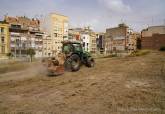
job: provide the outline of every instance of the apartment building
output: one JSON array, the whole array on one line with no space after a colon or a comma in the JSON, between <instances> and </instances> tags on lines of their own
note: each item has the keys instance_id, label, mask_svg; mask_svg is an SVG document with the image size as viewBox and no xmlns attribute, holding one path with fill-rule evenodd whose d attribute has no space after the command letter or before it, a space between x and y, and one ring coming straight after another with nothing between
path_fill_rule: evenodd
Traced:
<instances>
[{"instance_id":1,"label":"apartment building","mask_svg":"<svg viewBox=\"0 0 165 114\"><path fill-rule=\"evenodd\" d=\"M44 25L43 25L45 29L46 34L50 36L52 44L51 50L52 56L56 56L57 53L61 52L62 43L61 42L65 40L68 40L68 30L69 26L68 21L69 21L68 17L60 14L55 13L51 13L51 14L48 15L50 16L47 16L44 22Z\"/></svg>"},{"instance_id":2,"label":"apartment building","mask_svg":"<svg viewBox=\"0 0 165 114\"><path fill-rule=\"evenodd\" d=\"M81 28L77 29L80 31L81 39L84 50L92 53L96 53L97 48L96 43L96 36L95 32L93 32L89 27L85 27L83 28L79 29Z\"/></svg>"},{"instance_id":3,"label":"apartment building","mask_svg":"<svg viewBox=\"0 0 165 114\"><path fill-rule=\"evenodd\" d=\"M8 53L10 53L10 42L9 31L9 27L8 23L0 21L0 58L6 58Z\"/></svg>"},{"instance_id":4,"label":"apartment building","mask_svg":"<svg viewBox=\"0 0 165 114\"><path fill-rule=\"evenodd\" d=\"M160 49L160 47L165 46L165 26L150 26L152 27L148 27L147 29L142 30L141 35L141 43L142 49Z\"/></svg>"},{"instance_id":5,"label":"apartment building","mask_svg":"<svg viewBox=\"0 0 165 114\"><path fill-rule=\"evenodd\" d=\"M45 57L49 57L53 56L52 47L52 41L51 36L50 36L46 34L44 34L43 41L43 56Z\"/></svg>"},{"instance_id":6,"label":"apartment building","mask_svg":"<svg viewBox=\"0 0 165 114\"><path fill-rule=\"evenodd\" d=\"M96 36L95 32L91 32L89 33L90 37L90 52L94 54L97 52L96 38Z\"/></svg>"},{"instance_id":7,"label":"apartment building","mask_svg":"<svg viewBox=\"0 0 165 114\"><path fill-rule=\"evenodd\" d=\"M33 48L34 49L36 53L35 57L42 57L42 53L43 37L43 32L40 31L40 21L37 19L30 19L24 16L22 17L17 17L5 16L5 18L4 20L9 23L9 29L11 40L10 46L11 48L11 53L16 57L26 57L27 55L27 51L29 48Z\"/></svg>"}]
</instances>

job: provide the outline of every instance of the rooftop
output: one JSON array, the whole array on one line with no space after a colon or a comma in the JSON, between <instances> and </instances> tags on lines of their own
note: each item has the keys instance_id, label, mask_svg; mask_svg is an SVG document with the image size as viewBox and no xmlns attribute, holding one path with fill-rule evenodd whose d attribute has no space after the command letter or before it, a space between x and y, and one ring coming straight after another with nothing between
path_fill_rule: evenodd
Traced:
<instances>
[{"instance_id":1,"label":"rooftop","mask_svg":"<svg viewBox=\"0 0 165 114\"><path fill-rule=\"evenodd\" d=\"M35 18L31 19L24 16L22 17L23 16L19 17L15 17L5 16L5 19L4 20L10 24L17 24L29 27L39 27L40 23L41 22L37 19L33 19Z\"/></svg>"},{"instance_id":2,"label":"rooftop","mask_svg":"<svg viewBox=\"0 0 165 114\"><path fill-rule=\"evenodd\" d=\"M50 13L50 15L57 15L65 17L69 17L58 13Z\"/></svg>"},{"instance_id":3,"label":"rooftop","mask_svg":"<svg viewBox=\"0 0 165 114\"><path fill-rule=\"evenodd\" d=\"M8 23L4 21L0 21L0 24L8 24Z\"/></svg>"}]
</instances>

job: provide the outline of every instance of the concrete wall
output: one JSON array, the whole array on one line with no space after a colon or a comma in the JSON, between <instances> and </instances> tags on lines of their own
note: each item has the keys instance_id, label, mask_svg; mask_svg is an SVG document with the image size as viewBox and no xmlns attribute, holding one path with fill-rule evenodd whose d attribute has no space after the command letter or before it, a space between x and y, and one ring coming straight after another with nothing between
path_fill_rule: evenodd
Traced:
<instances>
[{"instance_id":1,"label":"concrete wall","mask_svg":"<svg viewBox=\"0 0 165 114\"><path fill-rule=\"evenodd\" d=\"M152 37L153 34L165 34L165 26L151 26L153 27L148 27L148 28L143 30L142 33L142 37Z\"/></svg>"}]
</instances>

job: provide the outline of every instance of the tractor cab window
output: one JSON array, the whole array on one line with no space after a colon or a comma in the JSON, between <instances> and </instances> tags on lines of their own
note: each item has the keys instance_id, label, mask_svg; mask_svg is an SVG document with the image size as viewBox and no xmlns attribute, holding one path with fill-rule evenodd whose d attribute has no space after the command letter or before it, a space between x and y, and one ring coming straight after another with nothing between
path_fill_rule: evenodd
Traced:
<instances>
[{"instance_id":1,"label":"tractor cab window","mask_svg":"<svg viewBox=\"0 0 165 114\"><path fill-rule=\"evenodd\" d=\"M73 47L70 45L65 45L63 48L63 52L66 54L68 54L73 51Z\"/></svg>"},{"instance_id":2,"label":"tractor cab window","mask_svg":"<svg viewBox=\"0 0 165 114\"><path fill-rule=\"evenodd\" d=\"M82 48L80 44L73 44L75 49L75 51L82 51Z\"/></svg>"}]
</instances>

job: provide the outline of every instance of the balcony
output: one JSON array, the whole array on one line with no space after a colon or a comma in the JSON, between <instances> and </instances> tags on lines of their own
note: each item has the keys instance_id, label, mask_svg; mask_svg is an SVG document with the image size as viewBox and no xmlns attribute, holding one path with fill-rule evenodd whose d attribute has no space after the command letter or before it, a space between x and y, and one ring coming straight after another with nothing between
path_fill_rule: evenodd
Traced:
<instances>
[{"instance_id":1,"label":"balcony","mask_svg":"<svg viewBox=\"0 0 165 114\"><path fill-rule=\"evenodd\" d=\"M11 25L9 29L10 32L27 32L28 30L28 28L25 28L20 25Z\"/></svg>"}]
</instances>

